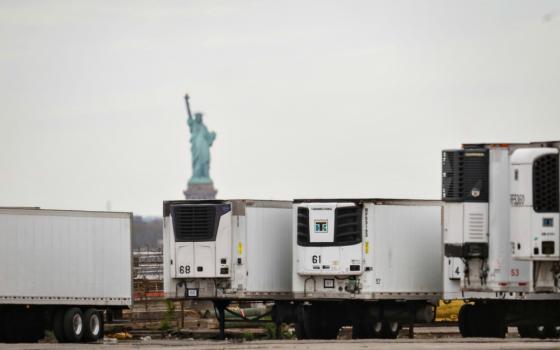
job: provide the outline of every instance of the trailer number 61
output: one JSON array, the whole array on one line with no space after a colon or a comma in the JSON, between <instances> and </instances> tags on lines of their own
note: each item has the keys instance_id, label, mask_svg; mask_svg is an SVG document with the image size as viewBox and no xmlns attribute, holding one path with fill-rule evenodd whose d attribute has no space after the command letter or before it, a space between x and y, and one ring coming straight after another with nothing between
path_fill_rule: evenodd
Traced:
<instances>
[{"instance_id":1,"label":"trailer number 61","mask_svg":"<svg viewBox=\"0 0 560 350\"><path fill-rule=\"evenodd\" d=\"M321 255L313 255L312 258L312 263L315 264L319 263L320 265L321 261Z\"/></svg>"},{"instance_id":2,"label":"trailer number 61","mask_svg":"<svg viewBox=\"0 0 560 350\"><path fill-rule=\"evenodd\" d=\"M190 274L191 270L190 266L188 265L184 265L186 266L179 266L179 273L182 274Z\"/></svg>"}]
</instances>

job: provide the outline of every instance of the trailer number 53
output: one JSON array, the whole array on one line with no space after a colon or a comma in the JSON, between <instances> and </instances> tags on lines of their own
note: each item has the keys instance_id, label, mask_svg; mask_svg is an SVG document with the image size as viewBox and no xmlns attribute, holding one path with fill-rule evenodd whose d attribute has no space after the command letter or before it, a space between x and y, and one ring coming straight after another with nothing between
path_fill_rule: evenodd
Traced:
<instances>
[{"instance_id":1,"label":"trailer number 53","mask_svg":"<svg viewBox=\"0 0 560 350\"><path fill-rule=\"evenodd\" d=\"M188 265L184 265L186 266L179 266L179 273L182 274L190 274L191 270L191 267Z\"/></svg>"}]
</instances>

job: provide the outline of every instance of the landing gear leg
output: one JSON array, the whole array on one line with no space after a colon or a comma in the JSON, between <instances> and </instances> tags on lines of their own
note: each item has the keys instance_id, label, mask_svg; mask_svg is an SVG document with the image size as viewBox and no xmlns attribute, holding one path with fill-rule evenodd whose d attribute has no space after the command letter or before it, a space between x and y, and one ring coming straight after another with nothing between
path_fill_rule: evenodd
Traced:
<instances>
[{"instance_id":1,"label":"landing gear leg","mask_svg":"<svg viewBox=\"0 0 560 350\"><path fill-rule=\"evenodd\" d=\"M219 332L218 339L221 340L225 340L225 310L229 303L228 301L220 300L213 300L214 306L217 310L216 316L218 317L219 327Z\"/></svg>"}]
</instances>

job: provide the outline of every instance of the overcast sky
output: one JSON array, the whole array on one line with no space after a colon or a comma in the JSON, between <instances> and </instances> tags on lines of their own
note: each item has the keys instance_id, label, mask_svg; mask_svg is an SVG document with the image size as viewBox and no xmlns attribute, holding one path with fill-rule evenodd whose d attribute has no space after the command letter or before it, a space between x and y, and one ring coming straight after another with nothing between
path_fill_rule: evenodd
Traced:
<instances>
[{"instance_id":1,"label":"overcast sky","mask_svg":"<svg viewBox=\"0 0 560 350\"><path fill-rule=\"evenodd\" d=\"M188 90L194 111L203 111L208 129L218 132L212 151L211 175L221 198L291 199L295 197L401 197L440 198L440 149L460 147L460 143L547 140L560 138L560 4L556 1L300 1L5 1L0 2L0 206L39 206L47 208L105 210L110 200L112 209L159 216L164 199L180 199L190 174L190 149L183 96Z\"/></svg>"}]
</instances>

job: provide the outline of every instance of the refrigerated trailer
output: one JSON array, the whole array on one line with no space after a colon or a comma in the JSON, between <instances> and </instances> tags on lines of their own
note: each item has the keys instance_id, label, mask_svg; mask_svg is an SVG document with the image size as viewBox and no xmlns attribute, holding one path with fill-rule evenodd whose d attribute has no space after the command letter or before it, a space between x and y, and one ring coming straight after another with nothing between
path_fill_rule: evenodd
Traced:
<instances>
[{"instance_id":1,"label":"refrigerated trailer","mask_svg":"<svg viewBox=\"0 0 560 350\"><path fill-rule=\"evenodd\" d=\"M353 325L353 338L395 338L404 322L410 324L433 321L434 316L434 306L441 296L442 286L441 279L443 250L441 240L441 202L429 200L385 199L308 199L293 201L293 288L296 305L296 330L298 338L316 338L335 339L342 325Z\"/></svg>"},{"instance_id":2,"label":"refrigerated trailer","mask_svg":"<svg viewBox=\"0 0 560 350\"><path fill-rule=\"evenodd\" d=\"M132 301L131 258L131 213L54 210L46 210L35 208L0 208L0 341L9 342L36 341L44 337L45 329L51 329L59 342L95 341L103 336L104 316L109 317L130 306Z\"/></svg>"},{"instance_id":3,"label":"refrigerated trailer","mask_svg":"<svg viewBox=\"0 0 560 350\"><path fill-rule=\"evenodd\" d=\"M463 306L459 314L459 328L464 337L475 336L504 337L508 326L517 326L521 337L558 337L560 333L560 290L558 284L560 273L558 217L559 186L558 167L558 154L559 142L537 142L521 144L466 144L460 149L444 150L442 154L442 197L444 204L443 236L445 249L444 268L444 299L464 299L471 302Z\"/></svg>"},{"instance_id":4,"label":"refrigerated trailer","mask_svg":"<svg viewBox=\"0 0 560 350\"><path fill-rule=\"evenodd\" d=\"M225 308L233 301L255 301L274 302L274 317L277 323L290 318L292 287L291 201L253 200L239 200L224 200L166 201L163 205L164 290L166 297L175 300L208 300L214 303L220 323L220 338L224 337Z\"/></svg>"}]
</instances>

